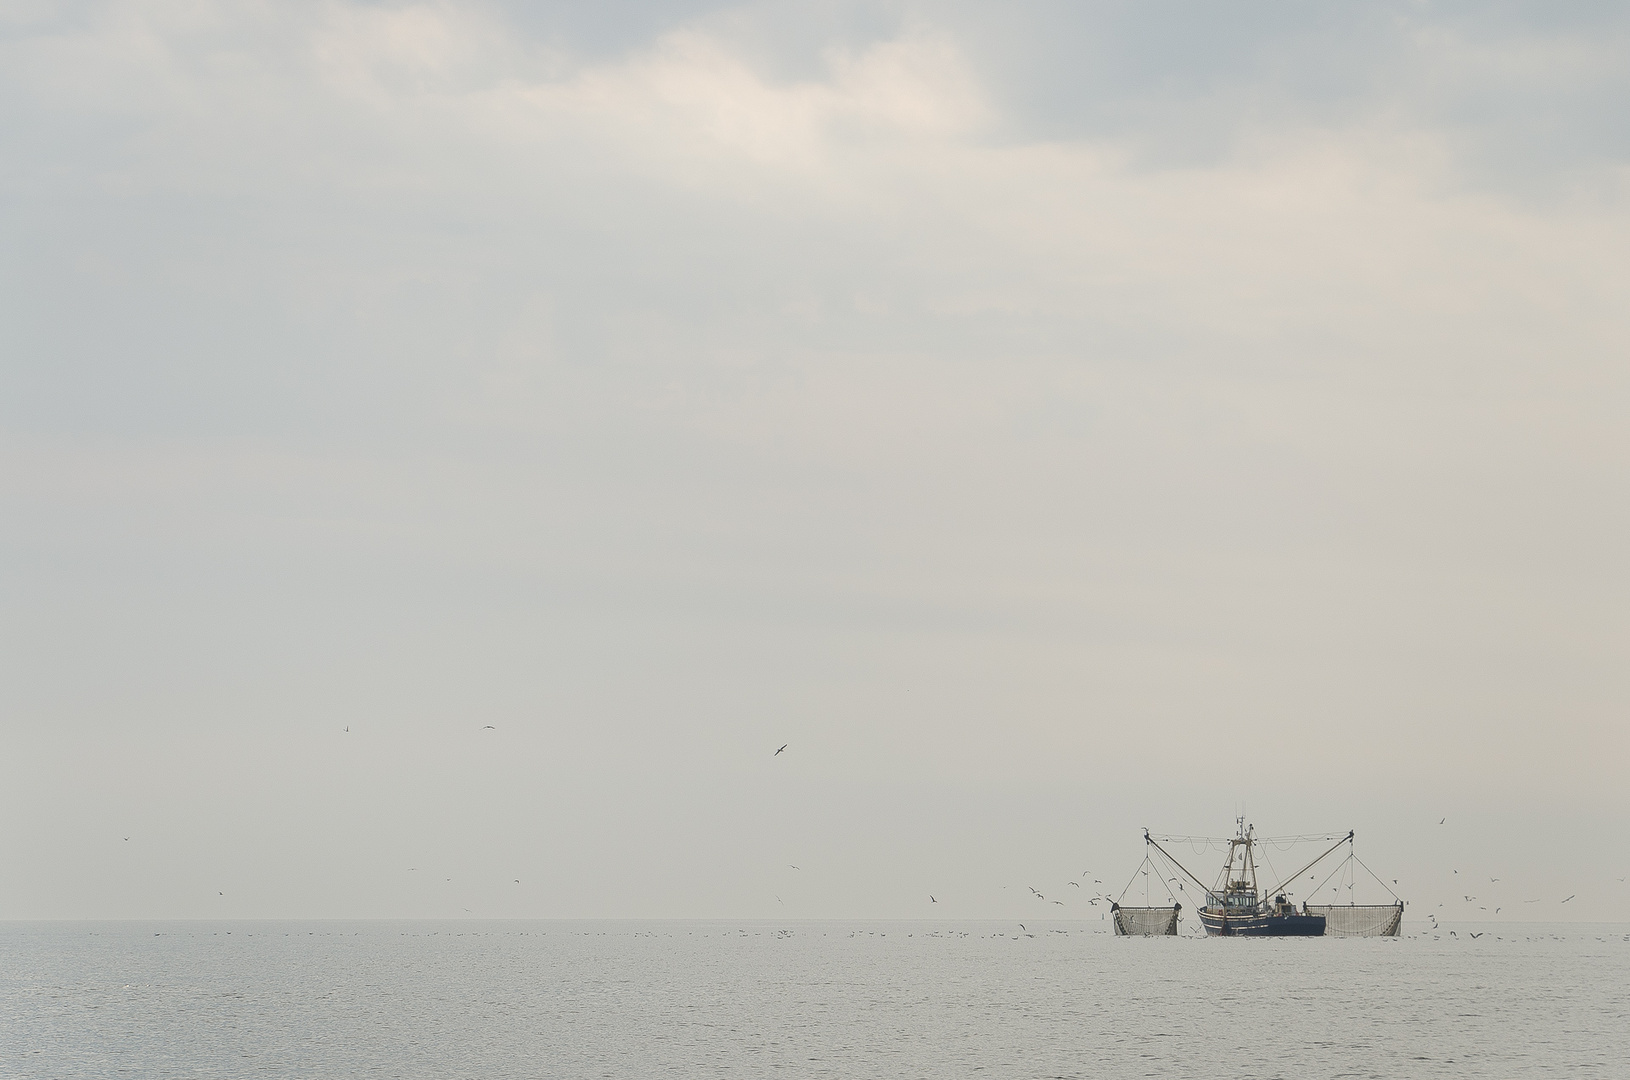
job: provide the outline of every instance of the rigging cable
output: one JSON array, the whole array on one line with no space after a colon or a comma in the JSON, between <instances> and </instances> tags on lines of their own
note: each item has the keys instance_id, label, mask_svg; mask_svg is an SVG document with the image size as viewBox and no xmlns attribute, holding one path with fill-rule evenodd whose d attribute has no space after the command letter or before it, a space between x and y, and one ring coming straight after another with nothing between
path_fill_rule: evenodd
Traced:
<instances>
[{"instance_id":1,"label":"rigging cable","mask_svg":"<svg viewBox=\"0 0 1630 1080\"><path fill-rule=\"evenodd\" d=\"M1309 899L1316 898L1318 893L1331 878L1341 871L1347 860L1343 860L1337 864L1315 888L1310 895Z\"/></svg>"},{"instance_id":2,"label":"rigging cable","mask_svg":"<svg viewBox=\"0 0 1630 1080\"><path fill-rule=\"evenodd\" d=\"M1273 876L1272 876L1271 880L1280 880L1279 876L1271 863L1271 857L1270 859L1264 851L1263 856L1263 861L1266 862ZM1264 898L1259 896L1259 901Z\"/></svg>"},{"instance_id":3,"label":"rigging cable","mask_svg":"<svg viewBox=\"0 0 1630 1080\"><path fill-rule=\"evenodd\" d=\"M1386 891L1391 895L1395 901L1401 902L1401 898L1381 879L1369 868L1359 860L1354 852L1350 857L1366 870L1382 887Z\"/></svg>"},{"instance_id":4,"label":"rigging cable","mask_svg":"<svg viewBox=\"0 0 1630 1080\"><path fill-rule=\"evenodd\" d=\"M1135 883L1139 871L1135 870L1131 878L1116 901L1117 904L1124 900L1128 891L1132 888ZM1148 863L1147 844L1144 863ZM1140 864L1139 869L1144 865Z\"/></svg>"}]
</instances>

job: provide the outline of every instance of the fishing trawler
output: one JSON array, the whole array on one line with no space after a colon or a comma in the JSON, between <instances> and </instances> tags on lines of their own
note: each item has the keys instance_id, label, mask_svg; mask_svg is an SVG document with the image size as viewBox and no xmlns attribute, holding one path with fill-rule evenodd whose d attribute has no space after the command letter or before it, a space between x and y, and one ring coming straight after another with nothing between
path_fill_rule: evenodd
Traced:
<instances>
[{"instance_id":1,"label":"fishing trawler","mask_svg":"<svg viewBox=\"0 0 1630 1080\"><path fill-rule=\"evenodd\" d=\"M1205 885L1145 829L1145 869L1139 869L1147 881L1150 869L1160 871L1158 879L1184 893L1184 878L1198 887L1205 900L1197 913L1206 935L1265 937L1362 936L1398 936L1404 904L1394 893L1392 904L1311 904L1304 900L1299 910L1290 898L1289 886L1346 844L1349 854L1333 873L1359 865L1386 889L1385 883L1358 860L1352 848L1355 834L1274 838L1275 845L1335 840L1313 860L1266 891L1259 888L1254 827L1238 817L1236 835L1229 839L1198 837L1162 837L1167 841L1191 841L1226 845L1228 857L1214 885ZM1125 907L1116 902L1111 909L1118 935L1175 935L1183 906L1174 900L1171 907ZM1169 869L1181 876L1166 877L1163 871ZM1344 886L1350 896L1353 884L1348 879Z\"/></svg>"}]
</instances>

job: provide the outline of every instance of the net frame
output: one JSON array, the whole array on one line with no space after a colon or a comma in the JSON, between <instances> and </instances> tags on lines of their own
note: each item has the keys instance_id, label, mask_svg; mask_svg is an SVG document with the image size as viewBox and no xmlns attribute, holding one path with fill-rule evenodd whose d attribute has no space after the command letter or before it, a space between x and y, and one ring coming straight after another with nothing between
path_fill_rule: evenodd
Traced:
<instances>
[{"instance_id":1,"label":"net frame","mask_svg":"<svg viewBox=\"0 0 1630 1080\"><path fill-rule=\"evenodd\" d=\"M1137 906L1129 907L1116 904L1112 908L1115 936L1176 936L1181 904L1175 904L1169 907L1156 906L1148 907Z\"/></svg>"},{"instance_id":2,"label":"net frame","mask_svg":"<svg viewBox=\"0 0 1630 1080\"><path fill-rule=\"evenodd\" d=\"M1325 937L1399 937L1404 904L1398 902L1393 904L1379 905L1348 904L1344 905L1307 905L1305 909L1308 914L1322 915L1326 918Z\"/></svg>"}]
</instances>

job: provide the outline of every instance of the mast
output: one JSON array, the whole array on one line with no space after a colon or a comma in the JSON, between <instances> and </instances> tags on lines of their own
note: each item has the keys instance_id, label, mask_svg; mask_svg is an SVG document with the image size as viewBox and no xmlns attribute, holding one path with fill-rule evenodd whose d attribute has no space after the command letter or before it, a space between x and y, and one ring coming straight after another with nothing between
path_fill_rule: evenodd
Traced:
<instances>
[{"instance_id":1,"label":"mast","mask_svg":"<svg viewBox=\"0 0 1630 1080\"><path fill-rule=\"evenodd\" d=\"M1257 894L1260 902L1254 857L1254 825L1245 825L1242 832L1244 849L1243 861L1245 874L1243 880L1249 883L1250 890L1253 894ZM1237 822L1243 826L1243 816Z\"/></svg>"},{"instance_id":2,"label":"mast","mask_svg":"<svg viewBox=\"0 0 1630 1080\"><path fill-rule=\"evenodd\" d=\"M1237 818L1237 834L1229 843L1229 850L1220 885L1208 891L1211 897L1226 910L1237 910L1243 907L1253 908L1261 903L1254 857L1254 825L1248 825L1242 815ZM1237 903L1230 904L1228 897L1249 893L1250 904Z\"/></svg>"}]
</instances>

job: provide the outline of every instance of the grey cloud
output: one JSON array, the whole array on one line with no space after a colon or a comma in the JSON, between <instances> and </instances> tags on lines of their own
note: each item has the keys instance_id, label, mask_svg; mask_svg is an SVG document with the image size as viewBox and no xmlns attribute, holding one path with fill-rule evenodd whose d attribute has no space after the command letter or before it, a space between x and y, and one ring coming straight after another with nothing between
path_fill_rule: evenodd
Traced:
<instances>
[{"instance_id":1,"label":"grey cloud","mask_svg":"<svg viewBox=\"0 0 1630 1080\"><path fill-rule=\"evenodd\" d=\"M1242 142L1288 124L1316 127L1403 123L1453 133L1464 157L1469 184L1518 191L1580 183L1580 171L1622 164L1629 149L1623 111L1612 104L1625 96L1630 24L1616 5L1299 4L1295 5L1090 4L1040 3L1005 5L998 11L977 4L934 7L992 72L1022 137L1126 139L1153 167L1212 161L1239 152Z\"/></svg>"}]
</instances>

